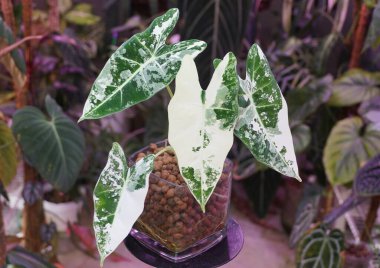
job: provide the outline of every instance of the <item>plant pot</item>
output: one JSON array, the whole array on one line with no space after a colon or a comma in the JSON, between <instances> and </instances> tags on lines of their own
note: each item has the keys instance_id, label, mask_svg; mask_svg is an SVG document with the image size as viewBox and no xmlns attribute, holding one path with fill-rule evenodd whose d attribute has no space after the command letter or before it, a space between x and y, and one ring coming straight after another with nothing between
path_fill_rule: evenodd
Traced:
<instances>
[{"instance_id":1,"label":"plant pot","mask_svg":"<svg viewBox=\"0 0 380 268\"><path fill-rule=\"evenodd\" d=\"M45 212L45 217L47 222L53 221L56 225L58 232L67 232L67 223L76 223L78 220L78 214L82 208L83 204L81 201L77 202L73 201L60 203L55 203L44 200L43 204Z\"/></svg>"},{"instance_id":2,"label":"plant pot","mask_svg":"<svg viewBox=\"0 0 380 268\"><path fill-rule=\"evenodd\" d=\"M232 162L226 159L222 175L216 186L215 190L211 196L206 206L206 213L202 212L200 206L192 195L180 174L174 152L169 152L156 159L155 164L155 169L149 179L149 188L145 203L144 210L131 231L131 235L146 247L173 262L179 262L187 260L200 254L220 242L226 236L226 227L228 220L230 199ZM157 153L161 148L165 146L165 142L161 142L144 148L131 156L131 160L134 160L143 154L150 153Z\"/></svg>"}]
</instances>

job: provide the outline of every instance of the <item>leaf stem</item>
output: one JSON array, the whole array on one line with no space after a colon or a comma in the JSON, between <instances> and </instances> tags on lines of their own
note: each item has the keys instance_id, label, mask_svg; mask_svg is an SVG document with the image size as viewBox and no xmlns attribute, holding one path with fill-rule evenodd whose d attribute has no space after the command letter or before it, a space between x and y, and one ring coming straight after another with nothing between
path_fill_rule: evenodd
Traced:
<instances>
[{"instance_id":1,"label":"leaf stem","mask_svg":"<svg viewBox=\"0 0 380 268\"><path fill-rule=\"evenodd\" d=\"M171 146L167 146L161 150L156 154L155 153L155 157L156 157L162 154L167 151L174 151L172 147Z\"/></svg>"},{"instance_id":2,"label":"leaf stem","mask_svg":"<svg viewBox=\"0 0 380 268\"><path fill-rule=\"evenodd\" d=\"M169 85L167 85L166 88L168 93L171 99L172 98L173 98L174 95Z\"/></svg>"}]
</instances>

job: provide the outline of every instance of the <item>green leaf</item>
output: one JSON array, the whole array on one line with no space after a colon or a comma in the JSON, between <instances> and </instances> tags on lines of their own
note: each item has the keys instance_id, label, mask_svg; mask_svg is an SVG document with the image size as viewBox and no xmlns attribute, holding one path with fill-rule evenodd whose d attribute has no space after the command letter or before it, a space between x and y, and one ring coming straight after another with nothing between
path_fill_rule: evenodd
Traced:
<instances>
[{"instance_id":1,"label":"green leaf","mask_svg":"<svg viewBox=\"0 0 380 268\"><path fill-rule=\"evenodd\" d=\"M369 48L375 49L379 47L380 45L380 2L378 2L373 11L372 17L366 38L363 48L363 50L365 50Z\"/></svg>"},{"instance_id":2,"label":"green leaf","mask_svg":"<svg viewBox=\"0 0 380 268\"><path fill-rule=\"evenodd\" d=\"M298 89L291 90L286 96L286 100L288 105L290 122L291 126L295 126L296 125L304 122L306 118L315 113L320 106L328 101L331 95L331 89L332 75L326 75L325 77L321 78L310 83L305 87Z\"/></svg>"},{"instance_id":3,"label":"green leaf","mask_svg":"<svg viewBox=\"0 0 380 268\"><path fill-rule=\"evenodd\" d=\"M321 189L318 185L305 185L303 196L299 205L297 209L296 218L289 240L289 246L292 248L296 246L298 242L310 227L314 220L318 212L320 199Z\"/></svg>"},{"instance_id":4,"label":"green leaf","mask_svg":"<svg viewBox=\"0 0 380 268\"><path fill-rule=\"evenodd\" d=\"M4 123L0 121L0 174L0 179L5 186L7 186L16 174L17 166L16 142L13 136L11 129Z\"/></svg>"},{"instance_id":5,"label":"green leaf","mask_svg":"<svg viewBox=\"0 0 380 268\"><path fill-rule=\"evenodd\" d=\"M316 267L321 268L340 267L342 260L340 253L344 250L344 237L342 232L336 229L330 231L323 227L320 227L313 230L308 234L304 236L297 246L296 260L297 264L297 268L303 268Z\"/></svg>"},{"instance_id":6,"label":"green leaf","mask_svg":"<svg viewBox=\"0 0 380 268\"><path fill-rule=\"evenodd\" d=\"M323 161L325 169L329 182L333 185L341 185L353 181L356 173L362 164L380 152L380 131L372 124L366 125L360 117L351 117L337 122L337 123L333 128L329 136L323 152Z\"/></svg>"},{"instance_id":7,"label":"green leaf","mask_svg":"<svg viewBox=\"0 0 380 268\"><path fill-rule=\"evenodd\" d=\"M311 131L309 126L304 124L300 124L291 128L292 137L293 137L294 148L296 153L299 153L303 151L307 148L311 141Z\"/></svg>"},{"instance_id":8,"label":"green leaf","mask_svg":"<svg viewBox=\"0 0 380 268\"><path fill-rule=\"evenodd\" d=\"M232 53L228 53L217 68L206 91L203 91L200 85L196 66L193 59L189 56L185 56L176 79L176 91L168 106L169 122L169 141L176 153L181 173L195 198L203 210L215 187L221 175L226 157L233 143L233 131L237 116L237 99L238 79L236 73L236 59Z\"/></svg>"},{"instance_id":9,"label":"green leaf","mask_svg":"<svg viewBox=\"0 0 380 268\"><path fill-rule=\"evenodd\" d=\"M258 172L252 176L248 179L244 180L244 187L253 207L254 211L258 218L265 218L268 212L279 187L282 181L280 174L273 170L269 169L265 170Z\"/></svg>"},{"instance_id":10,"label":"green leaf","mask_svg":"<svg viewBox=\"0 0 380 268\"><path fill-rule=\"evenodd\" d=\"M84 107L83 114L80 120L100 118L123 110L150 98L167 85L171 83L179 70L182 58L186 55L196 56L207 46L203 41L191 40L184 41L173 45L166 45L165 42L168 36L173 29L178 19L178 9L170 9L167 13L155 19L151 24L144 32L136 34L118 48L113 55L109 59L93 85L89 96Z\"/></svg>"},{"instance_id":11,"label":"green leaf","mask_svg":"<svg viewBox=\"0 0 380 268\"><path fill-rule=\"evenodd\" d=\"M313 70L316 74L321 75L322 75L328 72L327 68L330 61L328 60L331 58L331 54L340 37L341 36L339 32L331 32L331 33L321 39L320 45L319 45L315 55L312 61L312 66L314 70Z\"/></svg>"},{"instance_id":12,"label":"green leaf","mask_svg":"<svg viewBox=\"0 0 380 268\"><path fill-rule=\"evenodd\" d=\"M201 57L196 58L201 85L206 86L213 74L212 66L213 60L217 57L221 58L230 51L238 55L241 47L242 41L245 36L245 32L252 4L252 0L210 0L206 1L202 0L193 0L189 1L178 1L178 5L183 15L184 24L181 31L181 36L184 40L193 38L197 39L204 40L208 45Z\"/></svg>"},{"instance_id":13,"label":"green leaf","mask_svg":"<svg viewBox=\"0 0 380 268\"><path fill-rule=\"evenodd\" d=\"M332 106L349 106L357 104L365 100L367 100L380 95L380 72L374 73L364 71L360 69L353 69L348 71L333 83L332 89L333 89L332 95L328 103Z\"/></svg>"},{"instance_id":14,"label":"green leaf","mask_svg":"<svg viewBox=\"0 0 380 268\"><path fill-rule=\"evenodd\" d=\"M82 26L90 26L95 24L99 22L101 18L98 16L92 14L92 7L90 4L82 3L81 4L77 4L74 8L64 15L65 20L70 23Z\"/></svg>"},{"instance_id":15,"label":"green leaf","mask_svg":"<svg viewBox=\"0 0 380 268\"><path fill-rule=\"evenodd\" d=\"M39 109L29 106L17 111L13 118L12 130L17 138L26 159L39 173L42 177L51 183L61 191L68 191L74 184L79 173L84 157L84 150L85 144L83 134L77 125L69 118L64 113L54 100L49 95L45 99L45 106L47 111L48 117L43 114Z\"/></svg>"},{"instance_id":16,"label":"green leaf","mask_svg":"<svg viewBox=\"0 0 380 268\"><path fill-rule=\"evenodd\" d=\"M283 174L301 180L298 174L298 169L294 151L292 138L288 122L288 114L287 105L272 73L268 62L259 46L255 44L251 48L248 55L246 80L240 79L239 106L239 115L237 123L235 127L235 134L249 149L256 159Z\"/></svg>"},{"instance_id":17,"label":"green leaf","mask_svg":"<svg viewBox=\"0 0 380 268\"><path fill-rule=\"evenodd\" d=\"M0 19L0 41L4 42L0 42L6 45L10 45L14 43L15 39L11 30L6 24L3 20L1 16ZM15 64L21 73L25 74L26 70L26 66L25 61L23 55L20 51L19 49L15 49L10 52L10 53L13 60Z\"/></svg>"},{"instance_id":18,"label":"green leaf","mask_svg":"<svg viewBox=\"0 0 380 268\"><path fill-rule=\"evenodd\" d=\"M94 202L95 206L94 227L97 245L100 254L102 266L106 257L111 254L129 233L133 225L143 211L145 198L148 190L149 182L149 175L153 171L155 155L151 154L141 159L133 166L128 168L125 156L121 147L118 143L114 143L109 155L107 163L100 176L94 190Z\"/></svg>"}]
</instances>

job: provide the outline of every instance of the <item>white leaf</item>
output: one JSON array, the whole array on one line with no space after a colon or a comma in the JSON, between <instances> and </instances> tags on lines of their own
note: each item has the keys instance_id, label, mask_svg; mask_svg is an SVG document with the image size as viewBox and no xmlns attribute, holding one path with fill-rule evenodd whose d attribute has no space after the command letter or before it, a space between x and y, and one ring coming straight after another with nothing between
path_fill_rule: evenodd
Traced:
<instances>
[{"instance_id":1,"label":"white leaf","mask_svg":"<svg viewBox=\"0 0 380 268\"><path fill-rule=\"evenodd\" d=\"M176 78L176 92L168 106L169 120L169 141L176 153L181 173L194 196L201 206L203 212L207 202L215 187L222 173L224 162L233 142L233 132L237 117L237 99L238 81L236 73L236 60L232 53L228 53L218 66L206 91L203 91L199 83L198 74L195 63L191 56L185 56L180 69Z\"/></svg>"}]
</instances>

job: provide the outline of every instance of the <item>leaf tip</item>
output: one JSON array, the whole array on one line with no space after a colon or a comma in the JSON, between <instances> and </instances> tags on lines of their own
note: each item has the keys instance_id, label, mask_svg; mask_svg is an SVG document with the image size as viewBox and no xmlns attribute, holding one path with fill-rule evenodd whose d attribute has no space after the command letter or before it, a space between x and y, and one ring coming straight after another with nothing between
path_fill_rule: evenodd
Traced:
<instances>
[{"instance_id":1,"label":"leaf tip","mask_svg":"<svg viewBox=\"0 0 380 268\"><path fill-rule=\"evenodd\" d=\"M85 120L86 120L85 116L83 115L78 119L77 123L79 123Z\"/></svg>"},{"instance_id":2,"label":"leaf tip","mask_svg":"<svg viewBox=\"0 0 380 268\"><path fill-rule=\"evenodd\" d=\"M202 212L205 213L206 211L205 204L200 204Z\"/></svg>"}]
</instances>

